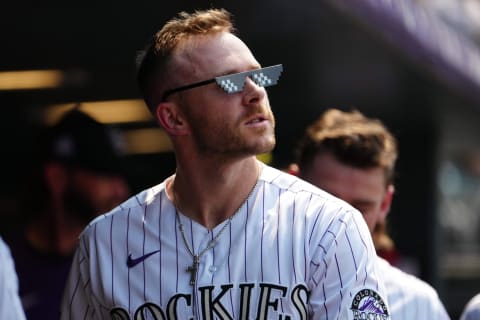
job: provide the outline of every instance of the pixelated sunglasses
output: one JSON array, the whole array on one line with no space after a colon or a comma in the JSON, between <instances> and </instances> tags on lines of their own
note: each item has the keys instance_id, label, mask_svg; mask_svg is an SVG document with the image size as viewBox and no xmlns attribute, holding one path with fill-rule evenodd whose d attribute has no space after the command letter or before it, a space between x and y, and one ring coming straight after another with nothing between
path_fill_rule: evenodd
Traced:
<instances>
[{"instance_id":1,"label":"pixelated sunglasses","mask_svg":"<svg viewBox=\"0 0 480 320\"><path fill-rule=\"evenodd\" d=\"M227 93L230 94L241 92L243 89L246 81L246 77L250 77L258 86L265 87L276 85L284 67L280 64L254 70L237 73L221 76L172 89L166 90L161 101L166 101L168 96L174 93L191 89L197 87L206 85L214 82Z\"/></svg>"}]
</instances>

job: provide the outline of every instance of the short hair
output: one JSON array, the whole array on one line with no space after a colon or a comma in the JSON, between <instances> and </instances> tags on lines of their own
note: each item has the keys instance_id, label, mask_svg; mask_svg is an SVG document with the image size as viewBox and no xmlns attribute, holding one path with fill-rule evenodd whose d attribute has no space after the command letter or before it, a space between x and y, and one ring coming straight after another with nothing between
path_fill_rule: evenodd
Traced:
<instances>
[{"instance_id":1,"label":"short hair","mask_svg":"<svg viewBox=\"0 0 480 320\"><path fill-rule=\"evenodd\" d=\"M172 67L172 58L176 48L177 48L192 36L208 35L223 32L235 33L235 29L233 25L231 14L224 9L209 9L207 10L198 10L192 13L180 12L177 17L170 20L155 34L144 50L137 55L137 81L146 102L152 112L162 96L164 91L168 89L166 86L170 85L173 72Z\"/></svg>"},{"instance_id":2,"label":"short hair","mask_svg":"<svg viewBox=\"0 0 480 320\"><path fill-rule=\"evenodd\" d=\"M297 147L296 152L297 162L301 170L308 169L312 164L313 160L316 155L328 153L332 154L336 159L345 164L358 168L370 168L379 167L384 170L387 185L393 184L394 177L395 163L398 155L396 139L380 120L372 118L368 118L357 110L346 112L336 109L328 109L314 122L306 128L304 135Z\"/></svg>"}]
</instances>

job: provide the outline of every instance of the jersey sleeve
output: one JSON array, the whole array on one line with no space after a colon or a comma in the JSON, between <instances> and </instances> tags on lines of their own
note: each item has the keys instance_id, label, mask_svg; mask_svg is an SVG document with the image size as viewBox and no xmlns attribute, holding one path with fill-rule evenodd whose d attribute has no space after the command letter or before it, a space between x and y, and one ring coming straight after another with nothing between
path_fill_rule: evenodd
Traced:
<instances>
[{"instance_id":1,"label":"jersey sleeve","mask_svg":"<svg viewBox=\"0 0 480 320\"><path fill-rule=\"evenodd\" d=\"M386 293L383 281L376 265L376 254L367 225L358 211L352 209L348 210L341 210L326 224L316 224L320 227L313 231L317 238L311 243L313 252L311 262L312 273L309 285L311 289L310 300L312 319L390 319Z\"/></svg>"},{"instance_id":2,"label":"jersey sleeve","mask_svg":"<svg viewBox=\"0 0 480 320\"><path fill-rule=\"evenodd\" d=\"M95 316L95 310L93 301L93 296L90 289L89 272L88 270L89 258L87 254L87 249L84 243L81 241L75 253L63 296L61 305L60 320L91 319L97 319Z\"/></svg>"},{"instance_id":3,"label":"jersey sleeve","mask_svg":"<svg viewBox=\"0 0 480 320\"><path fill-rule=\"evenodd\" d=\"M480 293L478 293L467 303L463 310L461 315L460 320L471 320L480 319Z\"/></svg>"},{"instance_id":4,"label":"jersey sleeve","mask_svg":"<svg viewBox=\"0 0 480 320\"><path fill-rule=\"evenodd\" d=\"M0 319L14 319L21 320L25 319L25 314L20 301L18 290L18 280L13 259L11 255L10 249L3 240L4 239L0 238Z\"/></svg>"},{"instance_id":5,"label":"jersey sleeve","mask_svg":"<svg viewBox=\"0 0 480 320\"><path fill-rule=\"evenodd\" d=\"M434 316L435 314L434 319L445 320L449 320L451 319L444 306L437 294L435 294L432 298L432 308L434 309L432 313Z\"/></svg>"},{"instance_id":6,"label":"jersey sleeve","mask_svg":"<svg viewBox=\"0 0 480 320\"><path fill-rule=\"evenodd\" d=\"M412 275L408 275L411 281L404 280L408 283L411 291L404 293L403 297L408 294L412 296L412 290L416 301L422 307L415 306L414 310L412 310L413 314L417 314L417 317L431 317L432 319L445 320L451 320L436 290L427 283L417 278ZM400 285L397 287L401 287Z\"/></svg>"}]
</instances>

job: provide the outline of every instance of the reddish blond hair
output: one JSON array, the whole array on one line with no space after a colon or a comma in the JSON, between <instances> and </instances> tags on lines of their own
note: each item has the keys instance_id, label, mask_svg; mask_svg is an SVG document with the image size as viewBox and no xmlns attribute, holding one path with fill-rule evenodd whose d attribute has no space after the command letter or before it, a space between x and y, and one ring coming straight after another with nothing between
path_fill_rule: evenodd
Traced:
<instances>
[{"instance_id":1,"label":"reddish blond hair","mask_svg":"<svg viewBox=\"0 0 480 320\"><path fill-rule=\"evenodd\" d=\"M137 80L145 100L151 111L153 112L159 99L171 84L175 74L172 65L172 57L178 47L182 45L192 37L214 34L221 32L227 32L234 33L235 31L230 13L224 9L210 9L208 10L198 10L192 13L180 12L178 16L168 21L154 36L152 40L142 52L137 56Z\"/></svg>"}]
</instances>

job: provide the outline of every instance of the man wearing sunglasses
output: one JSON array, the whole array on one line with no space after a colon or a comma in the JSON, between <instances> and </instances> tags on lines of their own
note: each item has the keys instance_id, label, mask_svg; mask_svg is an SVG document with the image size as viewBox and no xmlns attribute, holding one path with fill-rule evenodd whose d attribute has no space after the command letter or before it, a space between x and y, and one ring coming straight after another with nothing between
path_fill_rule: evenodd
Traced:
<instances>
[{"instance_id":1,"label":"man wearing sunglasses","mask_svg":"<svg viewBox=\"0 0 480 320\"><path fill-rule=\"evenodd\" d=\"M235 34L229 13L225 10L212 9L189 14L184 12L164 25L139 59L138 80L147 105L171 140L176 156L176 172L160 184L140 193L102 217L93 221L82 234L63 301L62 319L289 319L390 319L383 284L375 264L375 251L366 225L358 211L344 202L293 176L270 167L257 160L256 155L271 151L275 145L275 121L265 88L276 84L282 72L281 64L262 68L249 49Z\"/></svg>"}]
</instances>

